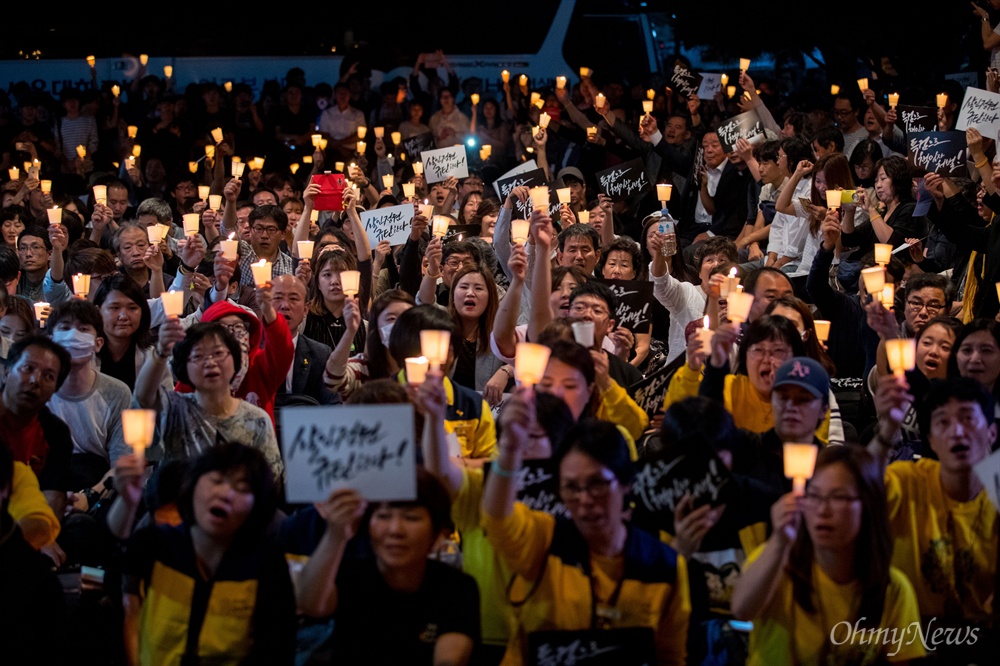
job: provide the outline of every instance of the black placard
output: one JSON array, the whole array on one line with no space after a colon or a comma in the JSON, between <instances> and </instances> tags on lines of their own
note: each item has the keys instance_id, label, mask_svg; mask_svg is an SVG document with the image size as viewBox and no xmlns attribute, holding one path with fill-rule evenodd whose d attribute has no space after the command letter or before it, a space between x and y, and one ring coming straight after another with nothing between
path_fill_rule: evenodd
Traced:
<instances>
[{"instance_id":1,"label":"black placard","mask_svg":"<svg viewBox=\"0 0 1000 666\"><path fill-rule=\"evenodd\" d=\"M559 495L558 472L556 462L551 459L529 459L523 461L521 468L515 473L517 484L517 501L522 502L531 509L544 512L554 516L570 517ZM484 478L488 478L492 463L488 462L484 464Z\"/></svg>"},{"instance_id":2,"label":"black placard","mask_svg":"<svg viewBox=\"0 0 1000 666\"><path fill-rule=\"evenodd\" d=\"M628 329L633 332L640 331L650 323L650 310L653 297L653 283L648 281L600 279L600 281L608 285L618 298L618 307L614 317L617 325Z\"/></svg>"},{"instance_id":3,"label":"black placard","mask_svg":"<svg viewBox=\"0 0 1000 666\"><path fill-rule=\"evenodd\" d=\"M640 408L644 410L650 418L661 412L672 375L672 369L668 364L648 374L641 380L633 384L628 390Z\"/></svg>"},{"instance_id":4,"label":"black placard","mask_svg":"<svg viewBox=\"0 0 1000 666\"><path fill-rule=\"evenodd\" d=\"M671 457L661 450L640 457L638 468L632 487L633 496L635 500L634 519L638 524L655 526L659 529L668 529L672 531L674 512L678 503L689 493L692 498L692 509L705 505L717 506L729 502L735 489L729 470L713 452L705 449Z\"/></svg>"},{"instance_id":5,"label":"black placard","mask_svg":"<svg viewBox=\"0 0 1000 666\"><path fill-rule=\"evenodd\" d=\"M729 119L718 128L716 132L723 149L727 153L733 152L738 138L744 138L750 140L755 136L764 134L763 124L755 110L750 110Z\"/></svg>"},{"instance_id":6,"label":"black placard","mask_svg":"<svg viewBox=\"0 0 1000 666\"><path fill-rule=\"evenodd\" d=\"M435 145L433 135L429 132L425 132L402 140L401 145L403 151L411 163L421 161L421 151L434 149Z\"/></svg>"},{"instance_id":7,"label":"black placard","mask_svg":"<svg viewBox=\"0 0 1000 666\"><path fill-rule=\"evenodd\" d=\"M481 232L481 225L450 225L443 241L446 243L453 240L465 240L470 237L479 236Z\"/></svg>"},{"instance_id":8,"label":"black placard","mask_svg":"<svg viewBox=\"0 0 1000 666\"><path fill-rule=\"evenodd\" d=\"M901 105L896 108L897 114L897 121L903 131L907 134L919 132L931 132L937 130L937 109L932 107L912 106L905 106Z\"/></svg>"},{"instance_id":9,"label":"black placard","mask_svg":"<svg viewBox=\"0 0 1000 666\"><path fill-rule=\"evenodd\" d=\"M547 181L544 170L536 169L496 181L500 191L500 201L505 202L511 191L517 187L524 186L531 188L546 185ZM514 219L529 219L532 208L530 197L523 201L514 199ZM552 197L553 191L550 187L550 201Z\"/></svg>"},{"instance_id":10,"label":"black placard","mask_svg":"<svg viewBox=\"0 0 1000 666\"><path fill-rule=\"evenodd\" d=\"M641 159L636 159L596 173L599 192L618 200L649 190L653 187L648 179Z\"/></svg>"},{"instance_id":11,"label":"black placard","mask_svg":"<svg viewBox=\"0 0 1000 666\"><path fill-rule=\"evenodd\" d=\"M670 87L684 98L697 97L701 84L702 76L694 72L681 60L678 59L673 61L672 65L668 66L668 71L670 75Z\"/></svg>"},{"instance_id":12,"label":"black placard","mask_svg":"<svg viewBox=\"0 0 1000 666\"><path fill-rule=\"evenodd\" d=\"M649 627L629 627L623 628L568 631L539 631L528 634L528 654L527 665L532 666L628 666L651 665L656 663L654 631ZM675 640L684 640L683 636Z\"/></svg>"},{"instance_id":13,"label":"black placard","mask_svg":"<svg viewBox=\"0 0 1000 666\"><path fill-rule=\"evenodd\" d=\"M950 132L916 132L907 135L907 161L915 167L947 177L957 176L968 177L966 133L955 131Z\"/></svg>"}]
</instances>

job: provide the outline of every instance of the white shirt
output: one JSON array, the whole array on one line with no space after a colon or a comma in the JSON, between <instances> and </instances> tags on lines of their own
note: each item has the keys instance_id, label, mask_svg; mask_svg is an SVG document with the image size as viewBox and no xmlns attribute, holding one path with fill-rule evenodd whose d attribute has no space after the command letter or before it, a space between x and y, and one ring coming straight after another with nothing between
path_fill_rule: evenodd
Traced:
<instances>
[{"instance_id":1,"label":"white shirt","mask_svg":"<svg viewBox=\"0 0 1000 666\"><path fill-rule=\"evenodd\" d=\"M285 381L285 388L287 393L292 393L292 386L293 376L296 365L297 364L293 361L289 368ZM293 336L293 360L297 349L297 343L299 335L297 331Z\"/></svg>"},{"instance_id":2,"label":"white shirt","mask_svg":"<svg viewBox=\"0 0 1000 666\"><path fill-rule=\"evenodd\" d=\"M724 169L728 162L728 159L724 159L717 167L711 168L706 165L707 175L707 189L709 196L714 197ZM712 224L713 220L712 215L708 213L703 204L699 193L697 200L695 212L695 223L707 226Z\"/></svg>"},{"instance_id":3,"label":"white shirt","mask_svg":"<svg viewBox=\"0 0 1000 666\"><path fill-rule=\"evenodd\" d=\"M364 115L360 110L350 106L342 111L335 105L326 109L320 118L319 131L327 133L333 139L340 140L357 133L357 127L366 125Z\"/></svg>"}]
</instances>

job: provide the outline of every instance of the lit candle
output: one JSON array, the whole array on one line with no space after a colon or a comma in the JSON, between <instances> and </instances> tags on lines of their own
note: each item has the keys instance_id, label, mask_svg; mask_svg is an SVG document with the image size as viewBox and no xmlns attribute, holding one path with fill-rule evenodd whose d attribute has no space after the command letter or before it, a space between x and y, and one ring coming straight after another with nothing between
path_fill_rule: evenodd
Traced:
<instances>
[{"instance_id":1,"label":"lit candle","mask_svg":"<svg viewBox=\"0 0 1000 666\"><path fill-rule=\"evenodd\" d=\"M184 306L184 292L172 290L161 295L164 312L167 317L178 317L182 314Z\"/></svg>"},{"instance_id":2,"label":"lit candle","mask_svg":"<svg viewBox=\"0 0 1000 666\"><path fill-rule=\"evenodd\" d=\"M393 174L384 174L382 178L383 185L386 190L392 190L394 183L394 178Z\"/></svg>"},{"instance_id":3,"label":"lit candle","mask_svg":"<svg viewBox=\"0 0 1000 666\"><path fill-rule=\"evenodd\" d=\"M357 131L358 139L364 139L366 135L367 131L367 127L362 125L357 127Z\"/></svg>"},{"instance_id":4,"label":"lit candle","mask_svg":"<svg viewBox=\"0 0 1000 666\"><path fill-rule=\"evenodd\" d=\"M530 96L530 103L534 105L535 104L541 99L541 94L538 92L532 92Z\"/></svg>"},{"instance_id":5,"label":"lit candle","mask_svg":"<svg viewBox=\"0 0 1000 666\"><path fill-rule=\"evenodd\" d=\"M127 134L129 138L136 138L138 129L138 127L134 125L128 125L127 128Z\"/></svg>"},{"instance_id":6,"label":"lit candle","mask_svg":"<svg viewBox=\"0 0 1000 666\"><path fill-rule=\"evenodd\" d=\"M356 149L357 153L363 155L366 150L366 142L358 140L356 145Z\"/></svg>"},{"instance_id":7,"label":"lit candle","mask_svg":"<svg viewBox=\"0 0 1000 666\"><path fill-rule=\"evenodd\" d=\"M577 213L579 223L584 224L589 224L590 218L590 212L586 210L582 210Z\"/></svg>"},{"instance_id":8,"label":"lit candle","mask_svg":"<svg viewBox=\"0 0 1000 666\"><path fill-rule=\"evenodd\" d=\"M899 93L888 93L888 101L890 108L895 108L898 106L899 98Z\"/></svg>"},{"instance_id":9,"label":"lit candle","mask_svg":"<svg viewBox=\"0 0 1000 666\"><path fill-rule=\"evenodd\" d=\"M836 84L831 84L830 89L830 94L832 95L836 95L838 94L840 90L840 86Z\"/></svg>"},{"instance_id":10,"label":"lit candle","mask_svg":"<svg viewBox=\"0 0 1000 666\"><path fill-rule=\"evenodd\" d=\"M86 60L87 64L92 68L94 68L96 63L96 58L92 55L87 55Z\"/></svg>"},{"instance_id":11,"label":"lit candle","mask_svg":"<svg viewBox=\"0 0 1000 666\"><path fill-rule=\"evenodd\" d=\"M156 411L149 409L126 409L121 412L122 429L124 442L131 447L140 467L145 467L145 450L151 445L154 436L156 423Z\"/></svg>"},{"instance_id":12,"label":"lit candle","mask_svg":"<svg viewBox=\"0 0 1000 666\"><path fill-rule=\"evenodd\" d=\"M255 157L249 163L251 170L258 171L262 171L264 164L264 158L260 157Z\"/></svg>"},{"instance_id":13,"label":"lit candle","mask_svg":"<svg viewBox=\"0 0 1000 666\"><path fill-rule=\"evenodd\" d=\"M882 290L885 284L885 269L879 266L862 269L861 273L866 292L874 297L878 297Z\"/></svg>"},{"instance_id":14,"label":"lit candle","mask_svg":"<svg viewBox=\"0 0 1000 666\"><path fill-rule=\"evenodd\" d=\"M489 144L483 144L481 148L481 151L485 151L486 156L487 157L483 159L487 159L491 156L492 152L492 146Z\"/></svg>"},{"instance_id":15,"label":"lit candle","mask_svg":"<svg viewBox=\"0 0 1000 666\"><path fill-rule=\"evenodd\" d=\"M885 341L885 348L888 364L894 375L898 377L905 377L905 372L913 370L915 365L916 340L912 338L899 338Z\"/></svg>"},{"instance_id":16,"label":"lit candle","mask_svg":"<svg viewBox=\"0 0 1000 666\"><path fill-rule=\"evenodd\" d=\"M238 257L239 240L234 240L235 232L230 234L228 238L220 242L220 246L223 259L227 261L235 261Z\"/></svg>"},{"instance_id":17,"label":"lit candle","mask_svg":"<svg viewBox=\"0 0 1000 666\"><path fill-rule=\"evenodd\" d=\"M433 205L429 204L426 198L423 203L418 205L418 211L421 216L428 220L432 220L433 216Z\"/></svg>"},{"instance_id":18,"label":"lit candle","mask_svg":"<svg viewBox=\"0 0 1000 666\"><path fill-rule=\"evenodd\" d=\"M114 97L116 97L116 98L120 96L120 88L121 87L116 84L111 87L111 91Z\"/></svg>"},{"instance_id":19,"label":"lit candle","mask_svg":"<svg viewBox=\"0 0 1000 666\"><path fill-rule=\"evenodd\" d=\"M720 287L720 297L727 298L731 293L739 291L737 287L740 285L740 280L737 276L737 268L734 266L723 280L722 284Z\"/></svg>"},{"instance_id":20,"label":"lit candle","mask_svg":"<svg viewBox=\"0 0 1000 666\"><path fill-rule=\"evenodd\" d=\"M526 219L516 219L511 221L511 235L514 243L524 245L527 241L530 231L530 221Z\"/></svg>"},{"instance_id":21,"label":"lit candle","mask_svg":"<svg viewBox=\"0 0 1000 666\"><path fill-rule=\"evenodd\" d=\"M319 146L318 146L320 150L325 151L327 147L328 143L328 141L326 138L322 138L319 143Z\"/></svg>"},{"instance_id":22,"label":"lit candle","mask_svg":"<svg viewBox=\"0 0 1000 666\"><path fill-rule=\"evenodd\" d=\"M252 274L255 284L258 288L264 286L271 280L272 274L272 264L264 259L251 264Z\"/></svg>"},{"instance_id":23,"label":"lit candle","mask_svg":"<svg viewBox=\"0 0 1000 666\"><path fill-rule=\"evenodd\" d=\"M20 175L20 170L16 167L12 167L8 169L10 179L15 181L19 179Z\"/></svg>"},{"instance_id":24,"label":"lit candle","mask_svg":"<svg viewBox=\"0 0 1000 666\"><path fill-rule=\"evenodd\" d=\"M597 128L593 126L590 126L586 128L586 130L588 139L592 139L596 136L597 132Z\"/></svg>"},{"instance_id":25,"label":"lit candle","mask_svg":"<svg viewBox=\"0 0 1000 666\"><path fill-rule=\"evenodd\" d=\"M384 127L375 127L374 130L374 134L376 139L380 139L384 138L384 134L385 130Z\"/></svg>"},{"instance_id":26,"label":"lit candle","mask_svg":"<svg viewBox=\"0 0 1000 666\"><path fill-rule=\"evenodd\" d=\"M665 207L667 203L671 198L672 192L672 184L667 184L661 183L656 185L657 197L658 199Z\"/></svg>"},{"instance_id":27,"label":"lit candle","mask_svg":"<svg viewBox=\"0 0 1000 666\"><path fill-rule=\"evenodd\" d=\"M582 346L588 349L594 347L595 342L594 337L594 321L576 321L571 324L575 341Z\"/></svg>"},{"instance_id":28,"label":"lit candle","mask_svg":"<svg viewBox=\"0 0 1000 666\"><path fill-rule=\"evenodd\" d=\"M730 85L726 87L727 95L730 98L734 97L736 93L736 86L732 85Z\"/></svg>"},{"instance_id":29,"label":"lit candle","mask_svg":"<svg viewBox=\"0 0 1000 666\"><path fill-rule=\"evenodd\" d=\"M530 387L539 383L544 375L551 351L549 347L533 343L525 342L516 344L515 363L515 378L521 385Z\"/></svg>"},{"instance_id":30,"label":"lit candle","mask_svg":"<svg viewBox=\"0 0 1000 666\"><path fill-rule=\"evenodd\" d=\"M891 259L893 247L891 244L877 243L874 246L874 250L875 260L878 265L883 266L887 265Z\"/></svg>"},{"instance_id":31,"label":"lit candle","mask_svg":"<svg viewBox=\"0 0 1000 666\"><path fill-rule=\"evenodd\" d=\"M566 205L570 204L571 192L569 187L565 187L563 188L558 188L556 191L557 199L560 204Z\"/></svg>"},{"instance_id":32,"label":"lit candle","mask_svg":"<svg viewBox=\"0 0 1000 666\"><path fill-rule=\"evenodd\" d=\"M422 175L424 171L423 164L422 162L413 162L413 170L416 175Z\"/></svg>"},{"instance_id":33,"label":"lit candle","mask_svg":"<svg viewBox=\"0 0 1000 666\"><path fill-rule=\"evenodd\" d=\"M232 163L232 174L235 179L240 179L244 173L245 165L242 161L238 161L237 159L233 159Z\"/></svg>"},{"instance_id":34,"label":"lit candle","mask_svg":"<svg viewBox=\"0 0 1000 666\"><path fill-rule=\"evenodd\" d=\"M188 164L189 172L193 174L198 172L198 165L199 163L196 161L189 161Z\"/></svg>"},{"instance_id":35,"label":"lit candle","mask_svg":"<svg viewBox=\"0 0 1000 666\"><path fill-rule=\"evenodd\" d=\"M432 216L432 236L444 237L447 233L449 227L451 223L451 218L447 216L439 215Z\"/></svg>"},{"instance_id":36,"label":"lit candle","mask_svg":"<svg viewBox=\"0 0 1000 666\"><path fill-rule=\"evenodd\" d=\"M303 240L301 241L297 241L297 248L299 259L309 260L311 259L315 245L314 241Z\"/></svg>"},{"instance_id":37,"label":"lit candle","mask_svg":"<svg viewBox=\"0 0 1000 666\"><path fill-rule=\"evenodd\" d=\"M886 283L883 287L880 296L880 300L885 308L890 309L894 307L895 301L895 285L892 283Z\"/></svg>"},{"instance_id":38,"label":"lit candle","mask_svg":"<svg viewBox=\"0 0 1000 666\"><path fill-rule=\"evenodd\" d=\"M313 163L313 159L312 155L303 155L301 158L303 163L306 164L311 164Z\"/></svg>"},{"instance_id":39,"label":"lit candle","mask_svg":"<svg viewBox=\"0 0 1000 666\"><path fill-rule=\"evenodd\" d=\"M319 216L319 211L317 210L314 210L310 211L310 223L314 223L318 222Z\"/></svg>"},{"instance_id":40,"label":"lit candle","mask_svg":"<svg viewBox=\"0 0 1000 666\"><path fill-rule=\"evenodd\" d=\"M221 209L222 201L222 195L209 195L208 199L209 203L209 206L212 210L217 211Z\"/></svg>"},{"instance_id":41,"label":"lit candle","mask_svg":"<svg viewBox=\"0 0 1000 666\"><path fill-rule=\"evenodd\" d=\"M76 147L76 151L80 159L84 159L85 158L87 153L86 148L86 147L82 145L79 145Z\"/></svg>"},{"instance_id":42,"label":"lit candle","mask_svg":"<svg viewBox=\"0 0 1000 666\"><path fill-rule=\"evenodd\" d=\"M415 184L409 182L402 184L402 188L405 199L412 199L415 195Z\"/></svg>"},{"instance_id":43,"label":"lit candle","mask_svg":"<svg viewBox=\"0 0 1000 666\"><path fill-rule=\"evenodd\" d=\"M50 304L46 302L36 302L33 304L35 316L39 323L41 328L45 328L45 322L48 316Z\"/></svg>"},{"instance_id":44,"label":"lit candle","mask_svg":"<svg viewBox=\"0 0 1000 666\"><path fill-rule=\"evenodd\" d=\"M322 138L323 138L321 134L312 134L311 137L312 145L314 148L319 146L319 144Z\"/></svg>"},{"instance_id":45,"label":"lit candle","mask_svg":"<svg viewBox=\"0 0 1000 666\"><path fill-rule=\"evenodd\" d=\"M81 298L86 298L90 291L91 274L79 273L72 276L74 294Z\"/></svg>"},{"instance_id":46,"label":"lit candle","mask_svg":"<svg viewBox=\"0 0 1000 666\"><path fill-rule=\"evenodd\" d=\"M51 209L47 209L47 213L48 219L50 225L60 224L62 219L62 210L57 205Z\"/></svg>"},{"instance_id":47,"label":"lit candle","mask_svg":"<svg viewBox=\"0 0 1000 666\"><path fill-rule=\"evenodd\" d=\"M132 158L137 158L141 156L141 152L142 148L140 144L136 144L132 146Z\"/></svg>"},{"instance_id":48,"label":"lit candle","mask_svg":"<svg viewBox=\"0 0 1000 666\"><path fill-rule=\"evenodd\" d=\"M544 212L548 210L549 198L549 188L546 186L539 186L530 189L529 192L533 207L533 208Z\"/></svg>"},{"instance_id":49,"label":"lit candle","mask_svg":"<svg viewBox=\"0 0 1000 666\"><path fill-rule=\"evenodd\" d=\"M502 70L501 75L502 80L505 84L509 82L510 74L508 70Z\"/></svg>"},{"instance_id":50,"label":"lit candle","mask_svg":"<svg viewBox=\"0 0 1000 666\"><path fill-rule=\"evenodd\" d=\"M425 356L405 358L406 379L409 384L416 385L423 384L426 378L429 362Z\"/></svg>"},{"instance_id":51,"label":"lit candle","mask_svg":"<svg viewBox=\"0 0 1000 666\"><path fill-rule=\"evenodd\" d=\"M200 217L197 213L183 214L183 229L186 237L194 236L199 233Z\"/></svg>"},{"instance_id":52,"label":"lit candle","mask_svg":"<svg viewBox=\"0 0 1000 666\"><path fill-rule=\"evenodd\" d=\"M233 83L232 81L229 81L225 82L223 87L227 93L231 93L233 88Z\"/></svg>"},{"instance_id":53,"label":"lit candle","mask_svg":"<svg viewBox=\"0 0 1000 666\"><path fill-rule=\"evenodd\" d=\"M587 67L580 67L579 72L581 78L589 78L592 74L592 70Z\"/></svg>"},{"instance_id":54,"label":"lit candle","mask_svg":"<svg viewBox=\"0 0 1000 666\"><path fill-rule=\"evenodd\" d=\"M346 270L340 272L341 289L346 296L355 296L359 293L360 277L360 272L356 270Z\"/></svg>"},{"instance_id":55,"label":"lit candle","mask_svg":"<svg viewBox=\"0 0 1000 666\"><path fill-rule=\"evenodd\" d=\"M734 292L729 292L727 299L727 315L730 321L740 324L747 321L755 297L738 289Z\"/></svg>"},{"instance_id":56,"label":"lit candle","mask_svg":"<svg viewBox=\"0 0 1000 666\"><path fill-rule=\"evenodd\" d=\"M556 88L560 90L565 89L567 81L567 77L563 76L556 76Z\"/></svg>"},{"instance_id":57,"label":"lit candle","mask_svg":"<svg viewBox=\"0 0 1000 666\"><path fill-rule=\"evenodd\" d=\"M720 75L720 82L722 86L726 86L728 84L729 78L727 74L724 73Z\"/></svg>"},{"instance_id":58,"label":"lit candle","mask_svg":"<svg viewBox=\"0 0 1000 666\"><path fill-rule=\"evenodd\" d=\"M212 137L216 144L220 144L223 140L223 130L219 127L218 127L211 130Z\"/></svg>"},{"instance_id":59,"label":"lit candle","mask_svg":"<svg viewBox=\"0 0 1000 666\"><path fill-rule=\"evenodd\" d=\"M213 159L215 155L215 146L211 145L205 145L205 150L206 158Z\"/></svg>"},{"instance_id":60,"label":"lit candle","mask_svg":"<svg viewBox=\"0 0 1000 666\"><path fill-rule=\"evenodd\" d=\"M646 115L651 114L653 107L653 101L649 100L643 100L642 103L643 110Z\"/></svg>"},{"instance_id":61,"label":"lit candle","mask_svg":"<svg viewBox=\"0 0 1000 666\"><path fill-rule=\"evenodd\" d=\"M819 447L811 443L783 443L783 452L784 475L793 480L793 494L797 496L804 496L806 480L812 478Z\"/></svg>"},{"instance_id":62,"label":"lit candle","mask_svg":"<svg viewBox=\"0 0 1000 666\"><path fill-rule=\"evenodd\" d=\"M527 75L523 74L522 73L519 77L519 83L520 87L527 87L528 83L528 79Z\"/></svg>"},{"instance_id":63,"label":"lit candle","mask_svg":"<svg viewBox=\"0 0 1000 666\"><path fill-rule=\"evenodd\" d=\"M51 192L52 184L52 180L41 180L40 185L42 193L46 193L47 194Z\"/></svg>"},{"instance_id":64,"label":"lit candle","mask_svg":"<svg viewBox=\"0 0 1000 666\"><path fill-rule=\"evenodd\" d=\"M206 185L199 185L198 188L199 196L199 200L206 201L210 194L210 186Z\"/></svg>"},{"instance_id":65,"label":"lit candle","mask_svg":"<svg viewBox=\"0 0 1000 666\"><path fill-rule=\"evenodd\" d=\"M842 195L840 190L828 189L826 192L827 207L832 210L839 209L841 206L841 201Z\"/></svg>"},{"instance_id":66,"label":"lit candle","mask_svg":"<svg viewBox=\"0 0 1000 666\"><path fill-rule=\"evenodd\" d=\"M945 93L940 93L936 95L937 107L943 110L947 104L948 99L948 95Z\"/></svg>"},{"instance_id":67,"label":"lit candle","mask_svg":"<svg viewBox=\"0 0 1000 666\"><path fill-rule=\"evenodd\" d=\"M343 173L344 172L345 164L343 161L337 161L334 166L336 171Z\"/></svg>"},{"instance_id":68,"label":"lit candle","mask_svg":"<svg viewBox=\"0 0 1000 666\"><path fill-rule=\"evenodd\" d=\"M300 164L298 163L293 163L289 165L289 169L293 175L297 173L298 169L300 168Z\"/></svg>"},{"instance_id":69,"label":"lit candle","mask_svg":"<svg viewBox=\"0 0 1000 666\"><path fill-rule=\"evenodd\" d=\"M147 65L148 61L148 55L146 54L140 54L139 58L141 66L142 65L143 66Z\"/></svg>"},{"instance_id":70,"label":"lit candle","mask_svg":"<svg viewBox=\"0 0 1000 666\"><path fill-rule=\"evenodd\" d=\"M750 59L744 58L739 58L739 69L744 72L748 70L751 62Z\"/></svg>"},{"instance_id":71,"label":"lit candle","mask_svg":"<svg viewBox=\"0 0 1000 666\"><path fill-rule=\"evenodd\" d=\"M603 109L606 103L606 99L603 93L597 93L595 100L595 105L597 109Z\"/></svg>"},{"instance_id":72,"label":"lit candle","mask_svg":"<svg viewBox=\"0 0 1000 666\"><path fill-rule=\"evenodd\" d=\"M451 331L445 330L426 329L420 331L421 349L421 354L427 359L431 369L435 371L440 370L441 366L446 362L449 354Z\"/></svg>"},{"instance_id":73,"label":"lit candle","mask_svg":"<svg viewBox=\"0 0 1000 666\"><path fill-rule=\"evenodd\" d=\"M547 128L551 119L551 117L547 113L543 111L539 116L539 126L543 129Z\"/></svg>"},{"instance_id":74,"label":"lit candle","mask_svg":"<svg viewBox=\"0 0 1000 666\"><path fill-rule=\"evenodd\" d=\"M710 327L710 317L706 314L703 318L703 326L695 331L699 342L701 351L707 353L711 353L711 344L714 333Z\"/></svg>"},{"instance_id":75,"label":"lit candle","mask_svg":"<svg viewBox=\"0 0 1000 666\"><path fill-rule=\"evenodd\" d=\"M858 88L863 92L868 89L868 82L869 84L868 78L861 78L857 80Z\"/></svg>"},{"instance_id":76,"label":"lit candle","mask_svg":"<svg viewBox=\"0 0 1000 666\"><path fill-rule=\"evenodd\" d=\"M165 78L170 79L172 76L173 71L173 67L171 65L167 65L165 66L164 67L164 72Z\"/></svg>"},{"instance_id":77,"label":"lit candle","mask_svg":"<svg viewBox=\"0 0 1000 666\"><path fill-rule=\"evenodd\" d=\"M159 224L154 224L147 227L147 233L148 239L151 244L158 244L160 240Z\"/></svg>"}]
</instances>

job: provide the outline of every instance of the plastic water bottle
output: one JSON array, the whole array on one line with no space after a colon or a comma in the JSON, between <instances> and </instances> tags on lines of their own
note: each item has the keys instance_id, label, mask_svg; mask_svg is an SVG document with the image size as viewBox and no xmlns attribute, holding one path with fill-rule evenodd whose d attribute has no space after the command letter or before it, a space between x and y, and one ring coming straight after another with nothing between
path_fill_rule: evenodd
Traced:
<instances>
[{"instance_id":1,"label":"plastic water bottle","mask_svg":"<svg viewBox=\"0 0 1000 666\"><path fill-rule=\"evenodd\" d=\"M658 231L663 238L661 249L662 256L666 257L675 255L677 251L676 222L665 207L661 212L661 217L659 222Z\"/></svg>"}]
</instances>

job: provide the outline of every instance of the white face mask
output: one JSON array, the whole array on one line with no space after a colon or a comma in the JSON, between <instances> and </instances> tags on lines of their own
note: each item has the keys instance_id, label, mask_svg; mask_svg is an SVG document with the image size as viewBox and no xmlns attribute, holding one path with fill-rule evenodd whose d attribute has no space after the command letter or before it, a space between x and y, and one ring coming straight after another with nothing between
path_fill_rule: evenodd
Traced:
<instances>
[{"instance_id":1,"label":"white face mask","mask_svg":"<svg viewBox=\"0 0 1000 666\"><path fill-rule=\"evenodd\" d=\"M62 329L54 331L52 337L53 341L64 347L70 354L74 360L89 358L93 356L96 345L96 338L94 334L88 333L74 329Z\"/></svg>"},{"instance_id":2,"label":"white face mask","mask_svg":"<svg viewBox=\"0 0 1000 666\"><path fill-rule=\"evenodd\" d=\"M389 323L379 328L380 338L382 343L384 347L388 348L389 344L390 335L394 325L394 323Z\"/></svg>"}]
</instances>

